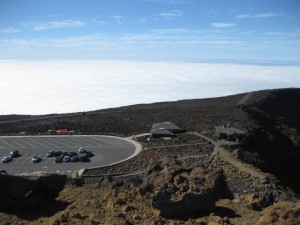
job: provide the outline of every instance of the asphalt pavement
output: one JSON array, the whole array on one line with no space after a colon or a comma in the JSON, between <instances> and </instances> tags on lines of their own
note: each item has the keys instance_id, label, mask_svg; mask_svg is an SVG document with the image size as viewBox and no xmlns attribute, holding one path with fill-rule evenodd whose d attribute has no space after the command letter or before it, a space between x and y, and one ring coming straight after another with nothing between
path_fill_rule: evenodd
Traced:
<instances>
[{"instance_id":1,"label":"asphalt pavement","mask_svg":"<svg viewBox=\"0 0 300 225\"><path fill-rule=\"evenodd\" d=\"M20 152L20 156L7 163L0 163L0 170L5 170L10 174L17 174L34 172L39 171L44 171L52 173L67 174L67 175L71 174L75 171L86 168L90 168L103 166L126 160L126 159L130 158L136 154L136 146L130 141L124 138L113 137L111 136L87 135L75 135L71 136L63 135L57 135L53 136L4 136L0 137L0 159L7 155L13 150L17 150ZM92 151L95 155L92 157L90 162L70 162L56 163L53 157L50 158L46 157L47 152L52 150L69 151L74 151L78 152L79 147L83 147L89 151ZM33 156L39 156L43 159L38 163L32 163L31 160Z\"/></svg>"}]
</instances>

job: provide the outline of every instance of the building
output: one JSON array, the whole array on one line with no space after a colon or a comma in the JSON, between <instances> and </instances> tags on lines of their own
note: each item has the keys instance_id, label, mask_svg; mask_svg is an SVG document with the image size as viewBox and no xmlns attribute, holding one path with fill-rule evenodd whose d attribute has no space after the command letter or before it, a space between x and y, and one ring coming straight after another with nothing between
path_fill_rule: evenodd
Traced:
<instances>
[{"instance_id":1,"label":"building","mask_svg":"<svg viewBox=\"0 0 300 225\"><path fill-rule=\"evenodd\" d=\"M151 136L156 138L163 137L172 137L176 136L176 134L180 133L184 133L185 131L185 130L181 128L177 125L171 122L164 122L162 123L154 123L150 132L153 135Z\"/></svg>"},{"instance_id":2,"label":"building","mask_svg":"<svg viewBox=\"0 0 300 225\"><path fill-rule=\"evenodd\" d=\"M247 131L244 129L235 127L228 124L223 124L225 125L217 126L215 128L220 139L224 139L228 141L236 141L234 142L240 143L244 141L246 137Z\"/></svg>"}]
</instances>

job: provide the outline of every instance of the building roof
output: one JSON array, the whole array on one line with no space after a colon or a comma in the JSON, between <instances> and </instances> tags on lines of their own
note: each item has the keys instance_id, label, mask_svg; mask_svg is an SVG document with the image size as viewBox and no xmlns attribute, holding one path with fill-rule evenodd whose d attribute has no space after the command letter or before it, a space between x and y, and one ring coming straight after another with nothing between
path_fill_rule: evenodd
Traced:
<instances>
[{"instance_id":1,"label":"building roof","mask_svg":"<svg viewBox=\"0 0 300 225\"><path fill-rule=\"evenodd\" d=\"M170 131L166 129L162 128L153 128L155 129L151 129L151 134L154 135L152 134L157 135L166 135L173 136L174 134Z\"/></svg>"},{"instance_id":2,"label":"building roof","mask_svg":"<svg viewBox=\"0 0 300 225\"><path fill-rule=\"evenodd\" d=\"M244 129L239 128L228 125L224 125L220 126L217 126L215 127L218 133L221 134L226 134L228 136L235 134L243 135L247 133L248 132Z\"/></svg>"},{"instance_id":3,"label":"building roof","mask_svg":"<svg viewBox=\"0 0 300 225\"><path fill-rule=\"evenodd\" d=\"M171 122L165 122L161 123L155 123L152 125L152 129L158 129L163 128L167 130L182 130L182 128L181 128L175 124Z\"/></svg>"}]
</instances>

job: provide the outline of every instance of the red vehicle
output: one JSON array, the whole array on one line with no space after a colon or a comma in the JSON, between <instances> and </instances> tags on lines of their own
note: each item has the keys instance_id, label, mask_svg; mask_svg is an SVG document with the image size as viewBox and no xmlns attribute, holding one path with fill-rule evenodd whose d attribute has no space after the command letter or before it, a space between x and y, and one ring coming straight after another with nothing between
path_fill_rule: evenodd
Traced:
<instances>
[{"instance_id":1,"label":"red vehicle","mask_svg":"<svg viewBox=\"0 0 300 225\"><path fill-rule=\"evenodd\" d=\"M60 134L67 134L68 132L68 130L66 129L60 129L55 131L57 132L55 133Z\"/></svg>"},{"instance_id":2,"label":"red vehicle","mask_svg":"<svg viewBox=\"0 0 300 225\"><path fill-rule=\"evenodd\" d=\"M71 152L68 152L68 156L73 157L71 156L76 156L77 154L77 153L73 151L69 151Z\"/></svg>"}]
</instances>

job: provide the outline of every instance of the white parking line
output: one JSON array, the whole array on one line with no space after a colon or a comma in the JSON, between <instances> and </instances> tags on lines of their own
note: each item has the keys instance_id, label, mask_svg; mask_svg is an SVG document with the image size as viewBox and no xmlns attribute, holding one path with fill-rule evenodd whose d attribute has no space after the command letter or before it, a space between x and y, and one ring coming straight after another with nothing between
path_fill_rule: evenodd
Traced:
<instances>
[{"instance_id":1,"label":"white parking line","mask_svg":"<svg viewBox=\"0 0 300 225\"><path fill-rule=\"evenodd\" d=\"M30 147L36 148L36 146L31 144L31 143L28 142L23 139L25 138L17 138L15 139L19 142L16 143L21 142L22 142L28 145L29 145L29 147ZM28 147L28 146L21 145L24 147Z\"/></svg>"},{"instance_id":2,"label":"white parking line","mask_svg":"<svg viewBox=\"0 0 300 225\"><path fill-rule=\"evenodd\" d=\"M20 143L14 139L17 139L13 137L7 139L9 140L19 146L15 146L15 148L20 148L18 147L23 148L27 146L25 146L21 143Z\"/></svg>"},{"instance_id":3,"label":"white parking line","mask_svg":"<svg viewBox=\"0 0 300 225\"><path fill-rule=\"evenodd\" d=\"M70 141L64 138L63 139L61 138L56 138L56 140L55 138L56 142L60 144L65 145L64 148L70 148L74 146L74 141ZM51 141L54 140L54 139L51 139Z\"/></svg>"},{"instance_id":4,"label":"white parking line","mask_svg":"<svg viewBox=\"0 0 300 225\"><path fill-rule=\"evenodd\" d=\"M44 164L48 164L48 163L51 159L52 158L49 158L45 159L45 160Z\"/></svg>"},{"instance_id":5,"label":"white parking line","mask_svg":"<svg viewBox=\"0 0 300 225\"><path fill-rule=\"evenodd\" d=\"M80 139L76 141L80 144L78 145L81 146L90 147L90 145L92 146L96 146L94 145L98 143L94 143L96 142L90 140L90 138L80 137Z\"/></svg>"},{"instance_id":6,"label":"white parking line","mask_svg":"<svg viewBox=\"0 0 300 225\"><path fill-rule=\"evenodd\" d=\"M45 143L46 142L51 145L55 147L56 148L60 147L56 145L49 141L47 140L50 138L44 138L42 139Z\"/></svg>"},{"instance_id":7,"label":"white parking line","mask_svg":"<svg viewBox=\"0 0 300 225\"><path fill-rule=\"evenodd\" d=\"M42 143L35 140L34 139L34 138L27 137L27 139L31 141L36 143L36 144L40 145L44 148L47 148L49 146L42 144Z\"/></svg>"},{"instance_id":8,"label":"white parking line","mask_svg":"<svg viewBox=\"0 0 300 225\"><path fill-rule=\"evenodd\" d=\"M7 145L12 148L16 148L16 147L6 142L8 141L5 140L0 140L3 142ZM9 139L8 138L8 140L9 140Z\"/></svg>"},{"instance_id":9,"label":"white parking line","mask_svg":"<svg viewBox=\"0 0 300 225\"><path fill-rule=\"evenodd\" d=\"M23 164L27 162L30 162L30 159L27 158L23 159L23 160L19 162L19 164Z\"/></svg>"}]
</instances>

